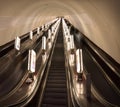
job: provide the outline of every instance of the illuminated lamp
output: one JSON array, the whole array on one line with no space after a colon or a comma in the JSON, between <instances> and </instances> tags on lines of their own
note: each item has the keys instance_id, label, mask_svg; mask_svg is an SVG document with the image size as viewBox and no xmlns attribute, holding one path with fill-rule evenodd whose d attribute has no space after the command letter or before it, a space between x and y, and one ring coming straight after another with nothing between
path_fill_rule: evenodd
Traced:
<instances>
[{"instance_id":1,"label":"illuminated lamp","mask_svg":"<svg viewBox=\"0 0 120 107\"><path fill-rule=\"evenodd\" d=\"M36 69L36 52L33 50L29 50L28 59L28 68L29 74L27 79L26 82L27 83L29 84L33 82L34 78L34 76Z\"/></svg>"},{"instance_id":2,"label":"illuminated lamp","mask_svg":"<svg viewBox=\"0 0 120 107\"><path fill-rule=\"evenodd\" d=\"M44 35L42 38L42 54L45 54L46 52L46 37Z\"/></svg>"},{"instance_id":3,"label":"illuminated lamp","mask_svg":"<svg viewBox=\"0 0 120 107\"><path fill-rule=\"evenodd\" d=\"M40 28L38 26L37 31L37 35L41 34L40 33Z\"/></svg>"},{"instance_id":4,"label":"illuminated lamp","mask_svg":"<svg viewBox=\"0 0 120 107\"><path fill-rule=\"evenodd\" d=\"M82 80L83 70L83 64L82 51L79 49L77 49L76 52L76 68L78 75L78 80Z\"/></svg>"},{"instance_id":5,"label":"illuminated lamp","mask_svg":"<svg viewBox=\"0 0 120 107\"><path fill-rule=\"evenodd\" d=\"M50 43L51 37L51 30L49 28L48 33L48 40Z\"/></svg>"},{"instance_id":6,"label":"illuminated lamp","mask_svg":"<svg viewBox=\"0 0 120 107\"><path fill-rule=\"evenodd\" d=\"M74 54L74 39L73 35L71 36L70 37L70 49L71 47L70 53L73 54Z\"/></svg>"},{"instance_id":7,"label":"illuminated lamp","mask_svg":"<svg viewBox=\"0 0 120 107\"><path fill-rule=\"evenodd\" d=\"M21 38L17 37L15 39L15 45L14 46L17 51L20 51L20 39Z\"/></svg>"},{"instance_id":8,"label":"illuminated lamp","mask_svg":"<svg viewBox=\"0 0 120 107\"><path fill-rule=\"evenodd\" d=\"M29 36L32 41L33 38L33 31L30 31L30 35Z\"/></svg>"}]
</instances>

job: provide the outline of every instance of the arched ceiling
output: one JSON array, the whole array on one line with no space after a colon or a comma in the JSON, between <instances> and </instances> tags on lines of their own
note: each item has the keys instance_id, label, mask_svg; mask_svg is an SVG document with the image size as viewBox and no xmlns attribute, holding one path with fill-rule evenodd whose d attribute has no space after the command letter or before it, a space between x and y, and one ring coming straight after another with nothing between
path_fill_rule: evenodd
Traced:
<instances>
[{"instance_id":1,"label":"arched ceiling","mask_svg":"<svg viewBox=\"0 0 120 107\"><path fill-rule=\"evenodd\" d=\"M64 16L76 27L82 32L91 40L97 45L105 51L111 56L118 62L120 63L120 54L119 56L120 50L120 41L119 43L120 37L120 11L119 13L120 7L120 1L118 0L5 0L1 0L0 3L0 45L2 45L15 38L15 36L19 36L53 19L57 16Z\"/></svg>"}]
</instances>

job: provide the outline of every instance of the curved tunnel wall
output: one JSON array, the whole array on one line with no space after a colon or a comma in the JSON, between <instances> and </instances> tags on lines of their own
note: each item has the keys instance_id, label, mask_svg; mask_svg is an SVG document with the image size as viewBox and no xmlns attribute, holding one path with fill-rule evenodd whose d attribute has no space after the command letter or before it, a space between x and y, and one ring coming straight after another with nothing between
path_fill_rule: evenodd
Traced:
<instances>
[{"instance_id":1,"label":"curved tunnel wall","mask_svg":"<svg viewBox=\"0 0 120 107\"><path fill-rule=\"evenodd\" d=\"M118 0L18 0L8 0L4 1L0 1L0 45L2 45L15 38L15 36L19 36L47 22L52 20L53 19L57 16L63 16L66 18L76 27L97 45L101 48L111 56L119 63L120 63L120 54L119 56L120 50L120 41L119 43L120 37L120 29L119 31L120 26L119 22L120 16L119 11L120 1Z\"/></svg>"}]
</instances>

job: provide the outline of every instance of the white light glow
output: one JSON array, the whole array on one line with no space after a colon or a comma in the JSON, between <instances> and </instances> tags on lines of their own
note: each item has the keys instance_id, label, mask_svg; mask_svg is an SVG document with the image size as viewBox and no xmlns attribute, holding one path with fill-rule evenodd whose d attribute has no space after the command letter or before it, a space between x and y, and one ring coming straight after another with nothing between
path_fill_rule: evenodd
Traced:
<instances>
[{"instance_id":1,"label":"white light glow","mask_svg":"<svg viewBox=\"0 0 120 107\"><path fill-rule=\"evenodd\" d=\"M82 49L80 49L80 62L81 68L81 72L83 72L83 60Z\"/></svg>"},{"instance_id":2,"label":"white light glow","mask_svg":"<svg viewBox=\"0 0 120 107\"><path fill-rule=\"evenodd\" d=\"M70 56L69 61L69 62L71 66L74 66L74 54L70 54L69 58Z\"/></svg>"},{"instance_id":3,"label":"white light glow","mask_svg":"<svg viewBox=\"0 0 120 107\"><path fill-rule=\"evenodd\" d=\"M36 52L33 50L29 50L28 63L28 70L32 73L36 72L35 71L36 63Z\"/></svg>"},{"instance_id":4,"label":"white light glow","mask_svg":"<svg viewBox=\"0 0 120 107\"><path fill-rule=\"evenodd\" d=\"M50 49L52 45L51 46L51 42L48 43L48 48Z\"/></svg>"},{"instance_id":5,"label":"white light glow","mask_svg":"<svg viewBox=\"0 0 120 107\"><path fill-rule=\"evenodd\" d=\"M42 50L45 51L46 51L46 37L44 35L42 38Z\"/></svg>"},{"instance_id":6,"label":"white light glow","mask_svg":"<svg viewBox=\"0 0 120 107\"><path fill-rule=\"evenodd\" d=\"M20 39L21 38L17 37L15 39L15 49L19 51L20 49Z\"/></svg>"},{"instance_id":7,"label":"white light glow","mask_svg":"<svg viewBox=\"0 0 120 107\"><path fill-rule=\"evenodd\" d=\"M76 54L76 64L77 72L79 73L83 73L83 60L82 49L77 49Z\"/></svg>"},{"instance_id":8,"label":"white light glow","mask_svg":"<svg viewBox=\"0 0 120 107\"><path fill-rule=\"evenodd\" d=\"M44 31L44 25L42 25L42 31Z\"/></svg>"},{"instance_id":9,"label":"white light glow","mask_svg":"<svg viewBox=\"0 0 120 107\"><path fill-rule=\"evenodd\" d=\"M49 28L48 33L48 38L50 41L51 37L51 30Z\"/></svg>"},{"instance_id":10,"label":"white light glow","mask_svg":"<svg viewBox=\"0 0 120 107\"><path fill-rule=\"evenodd\" d=\"M37 30L37 34L41 33L40 32L40 28L38 26Z\"/></svg>"},{"instance_id":11,"label":"white light glow","mask_svg":"<svg viewBox=\"0 0 120 107\"><path fill-rule=\"evenodd\" d=\"M84 94L84 87L83 83L76 83L77 93L80 94Z\"/></svg>"},{"instance_id":12,"label":"white light glow","mask_svg":"<svg viewBox=\"0 0 120 107\"><path fill-rule=\"evenodd\" d=\"M80 73L80 52L78 48L76 51L76 63L77 73Z\"/></svg>"},{"instance_id":13,"label":"white light glow","mask_svg":"<svg viewBox=\"0 0 120 107\"><path fill-rule=\"evenodd\" d=\"M32 41L33 37L33 31L30 31L30 38Z\"/></svg>"},{"instance_id":14,"label":"white light glow","mask_svg":"<svg viewBox=\"0 0 120 107\"><path fill-rule=\"evenodd\" d=\"M42 59L43 65L45 63L47 55L46 57L46 52L43 56L42 54Z\"/></svg>"},{"instance_id":15,"label":"white light glow","mask_svg":"<svg viewBox=\"0 0 120 107\"><path fill-rule=\"evenodd\" d=\"M67 42L67 49L69 52L70 48L70 42Z\"/></svg>"},{"instance_id":16,"label":"white light glow","mask_svg":"<svg viewBox=\"0 0 120 107\"><path fill-rule=\"evenodd\" d=\"M73 34L70 38L71 45L71 49L74 49L74 38Z\"/></svg>"}]
</instances>

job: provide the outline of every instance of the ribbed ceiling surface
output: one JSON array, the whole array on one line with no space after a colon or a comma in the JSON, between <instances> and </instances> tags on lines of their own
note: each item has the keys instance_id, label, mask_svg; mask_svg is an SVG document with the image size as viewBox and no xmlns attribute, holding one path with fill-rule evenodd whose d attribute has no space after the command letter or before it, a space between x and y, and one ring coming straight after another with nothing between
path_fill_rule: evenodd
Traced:
<instances>
[{"instance_id":1,"label":"ribbed ceiling surface","mask_svg":"<svg viewBox=\"0 0 120 107\"><path fill-rule=\"evenodd\" d=\"M110 55L118 62L120 63L120 34L120 11L119 13L120 7L120 1L118 0L1 0L0 3L0 45L2 45L15 38L15 36L19 36L53 19L57 16L64 16L75 26L97 45L104 50Z\"/></svg>"}]
</instances>

